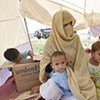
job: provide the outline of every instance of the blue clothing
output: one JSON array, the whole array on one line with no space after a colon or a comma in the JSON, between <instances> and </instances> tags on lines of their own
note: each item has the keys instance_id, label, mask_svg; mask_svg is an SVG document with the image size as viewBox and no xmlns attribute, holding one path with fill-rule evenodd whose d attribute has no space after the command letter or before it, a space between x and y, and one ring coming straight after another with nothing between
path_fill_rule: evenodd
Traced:
<instances>
[{"instance_id":1,"label":"blue clothing","mask_svg":"<svg viewBox=\"0 0 100 100\"><path fill-rule=\"evenodd\" d=\"M25 59L26 59L28 55L28 51L24 51L26 52L21 53L22 57Z\"/></svg>"},{"instance_id":2,"label":"blue clothing","mask_svg":"<svg viewBox=\"0 0 100 100\"><path fill-rule=\"evenodd\" d=\"M68 80L68 76L66 71L60 72L56 72L53 70L50 74L50 75L54 80L54 81L60 88L63 92L65 96L72 96L73 95L69 88L68 82L67 78Z\"/></svg>"}]
</instances>

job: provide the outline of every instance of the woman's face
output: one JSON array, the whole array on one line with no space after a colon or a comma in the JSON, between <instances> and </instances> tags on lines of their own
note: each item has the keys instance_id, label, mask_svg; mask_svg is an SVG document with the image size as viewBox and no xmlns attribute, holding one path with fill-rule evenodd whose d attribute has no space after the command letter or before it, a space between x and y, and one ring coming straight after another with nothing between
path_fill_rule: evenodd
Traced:
<instances>
[{"instance_id":1,"label":"woman's face","mask_svg":"<svg viewBox=\"0 0 100 100\"><path fill-rule=\"evenodd\" d=\"M69 23L64 25L64 30L67 37L71 37L72 36L74 32L72 22Z\"/></svg>"},{"instance_id":2,"label":"woman's face","mask_svg":"<svg viewBox=\"0 0 100 100\"><path fill-rule=\"evenodd\" d=\"M96 62L100 64L100 50L96 50L98 51L92 52L92 56Z\"/></svg>"}]
</instances>

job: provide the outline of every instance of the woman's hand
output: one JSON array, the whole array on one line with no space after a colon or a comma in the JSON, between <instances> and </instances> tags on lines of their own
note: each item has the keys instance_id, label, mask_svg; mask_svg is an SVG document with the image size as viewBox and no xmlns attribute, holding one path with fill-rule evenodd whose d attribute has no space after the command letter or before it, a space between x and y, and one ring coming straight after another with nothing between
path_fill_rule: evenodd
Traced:
<instances>
[{"instance_id":1,"label":"woman's hand","mask_svg":"<svg viewBox=\"0 0 100 100\"><path fill-rule=\"evenodd\" d=\"M72 57L67 55L66 56L66 62L69 63L74 63L74 61Z\"/></svg>"},{"instance_id":2,"label":"woman's hand","mask_svg":"<svg viewBox=\"0 0 100 100\"><path fill-rule=\"evenodd\" d=\"M96 82L96 77L91 77L94 83Z\"/></svg>"}]
</instances>

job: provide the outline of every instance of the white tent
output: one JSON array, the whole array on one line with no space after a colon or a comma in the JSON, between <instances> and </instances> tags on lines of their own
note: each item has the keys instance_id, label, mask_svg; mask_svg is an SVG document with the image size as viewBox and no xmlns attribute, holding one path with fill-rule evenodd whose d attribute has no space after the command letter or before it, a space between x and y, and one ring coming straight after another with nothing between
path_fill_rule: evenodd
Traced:
<instances>
[{"instance_id":1,"label":"white tent","mask_svg":"<svg viewBox=\"0 0 100 100\"><path fill-rule=\"evenodd\" d=\"M38 21L45 24L51 25L51 21L52 17L56 11L63 9L65 9L71 12L72 15L76 18L77 22L75 26L75 30L77 30L85 28L89 26L91 27L98 26L99 28L100 22L100 0L0 0L0 47L0 66L4 61L3 53L7 48L11 47L15 47L19 45L28 41L27 35L23 27L20 14L22 14L22 15ZM19 9L19 5L18 1L20 1L20 11Z\"/></svg>"},{"instance_id":2,"label":"white tent","mask_svg":"<svg viewBox=\"0 0 100 100\"><path fill-rule=\"evenodd\" d=\"M100 25L100 0L21 0L21 3L20 8L23 15L29 17L29 18L37 20L42 23L46 24L51 25L51 21L52 17L55 13L56 12L60 10L64 9L68 11L75 17L77 22L75 26L75 30L77 30L85 28L89 26L89 27L98 26Z\"/></svg>"},{"instance_id":3,"label":"white tent","mask_svg":"<svg viewBox=\"0 0 100 100\"><path fill-rule=\"evenodd\" d=\"M3 54L6 49L11 47L15 47L21 44L26 42L27 40L28 42L27 34L25 34L25 32L22 22L19 10L18 1L16 0L5 0L7 1L3 0L0 0L0 47L1 45L0 50L0 65L3 64L5 59L4 60Z\"/></svg>"}]
</instances>

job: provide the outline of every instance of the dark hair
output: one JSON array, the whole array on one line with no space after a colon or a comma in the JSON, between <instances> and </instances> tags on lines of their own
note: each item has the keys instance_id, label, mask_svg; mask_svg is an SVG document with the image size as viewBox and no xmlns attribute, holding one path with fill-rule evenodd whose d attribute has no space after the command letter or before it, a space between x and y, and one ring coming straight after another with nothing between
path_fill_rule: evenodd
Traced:
<instances>
[{"instance_id":1,"label":"dark hair","mask_svg":"<svg viewBox=\"0 0 100 100\"><path fill-rule=\"evenodd\" d=\"M16 48L11 48L7 49L4 53L4 56L7 60L12 61L13 61L17 58L20 53L19 52Z\"/></svg>"},{"instance_id":2,"label":"dark hair","mask_svg":"<svg viewBox=\"0 0 100 100\"><path fill-rule=\"evenodd\" d=\"M98 50L100 50L100 41L96 41L98 42L93 43L92 48L93 53L94 52Z\"/></svg>"},{"instance_id":3,"label":"dark hair","mask_svg":"<svg viewBox=\"0 0 100 100\"><path fill-rule=\"evenodd\" d=\"M51 60L52 62L52 57L55 57L63 55L65 56L65 53L60 51L56 51L52 53L51 56Z\"/></svg>"}]
</instances>

